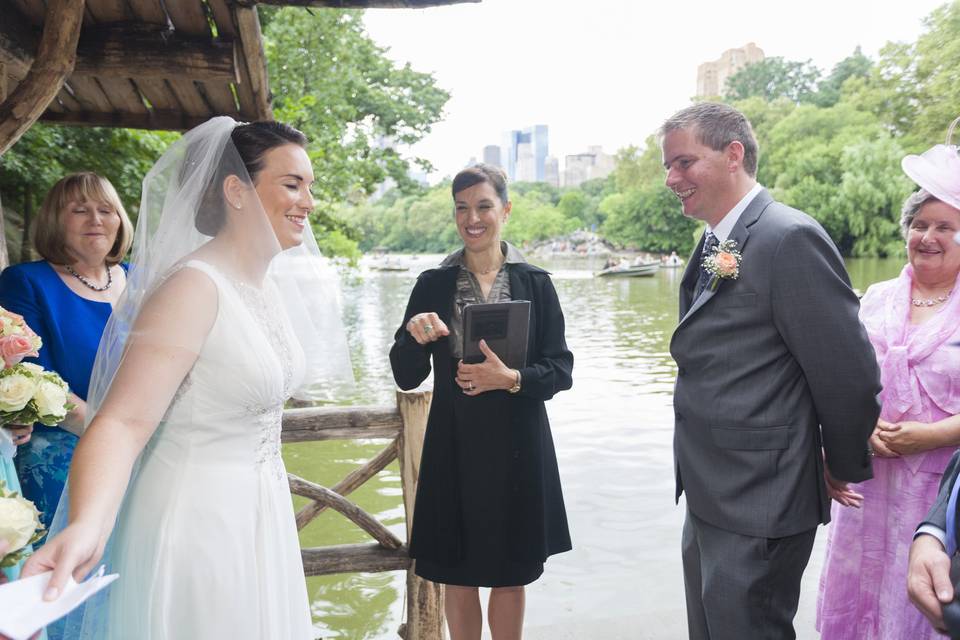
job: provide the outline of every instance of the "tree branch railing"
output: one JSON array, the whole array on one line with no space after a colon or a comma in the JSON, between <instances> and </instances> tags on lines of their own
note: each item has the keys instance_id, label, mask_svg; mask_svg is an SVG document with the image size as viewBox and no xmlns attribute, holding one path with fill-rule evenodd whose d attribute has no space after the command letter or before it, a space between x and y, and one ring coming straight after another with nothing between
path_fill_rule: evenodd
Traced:
<instances>
[{"instance_id":1,"label":"tree branch railing","mask_svg":"<svg viewBox=\"0 0 960 640\"><path fill-rule=\"evenodd\" d=\"M327 509L333 509L355 524L375 541L371 543L347 544L301 549L305 576L315 576L351 572L407 571L406 622L398 629L399 636L408 640L432 640L444 638L443 603L443 587L415 576L407 546L382 523L346 497L393 462L399 460L406 518L406 533L409 540L424 435L431 396L430 392L397 392L397 405L393 407L357 406L289 409L284 412L282 438L285 443L348 439L389 439L390 443L375 456L330 488L288 473L291 493L311 500L296 515L297 526L300 531Z\"/></svg>"}]
</instances>

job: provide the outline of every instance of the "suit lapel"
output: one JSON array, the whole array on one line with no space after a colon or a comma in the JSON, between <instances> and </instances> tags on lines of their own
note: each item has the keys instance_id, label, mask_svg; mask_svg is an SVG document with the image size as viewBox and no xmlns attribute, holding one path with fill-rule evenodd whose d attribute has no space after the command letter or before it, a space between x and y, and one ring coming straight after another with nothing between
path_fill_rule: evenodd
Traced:
<instances>
[{"instance_id":1,"label":"suit lapel","mask_svg":"<svg viewBox=\"0 0 960 640\"><path fill-rule=\"evenodd\" d=\"M705 233L702 234L696 247L689 258L680 283L679 308L679 312L681 320L686 314L692 304L695 291L696 283L699 276L699 270L701 254L705 240Z\"/></svg>"},{"instance_id":2,"label":"suit lapel","mask_svg":"<svg viewBox=\"0 0 960 640\"><path fill-rule=\"evenodd\" d=\"M750 235L749 229L758 219L772 199L768 192L764 189L757 194L741 215L727 240L736 242L735 248L743 254L745 247ZM689 274L685 272L683 281L681 285L681 313L683 313L678 329L692 316L714 297L720 293L724 286L722 279L715 290L705 289L701 295L695 300L684 314L683 310L684 284ZM702 250L704 240L701 238L696 255ZM694 292L692 287L688 295L692 296ZM688 265L688 273L691 265Z\"/></svg>"}]
</instances>

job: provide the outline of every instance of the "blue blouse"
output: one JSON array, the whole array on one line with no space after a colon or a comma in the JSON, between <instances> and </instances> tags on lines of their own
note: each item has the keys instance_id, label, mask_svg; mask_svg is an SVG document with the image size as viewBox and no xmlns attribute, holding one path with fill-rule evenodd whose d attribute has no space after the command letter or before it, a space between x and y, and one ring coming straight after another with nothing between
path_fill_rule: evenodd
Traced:
<instances>
[{"instance_id":1,"label":"blue blouse","mask_svg":"<svg viewBox=\"0 0 960 640\"><path fill-rule=\"evenodd\" d=\"M41 337L43 344L38 357L27 359L59 374L67 383L73 393L86 401L93 364L102 334L112 310L110 303L87 300L71 290L47 261L39 261L9 266L0 275L0 306L22 316L27 324ZM63 489L77 437L61 428L35 424L31 442L19 447L15 460L24 497L33 501L41 512L44 523L49 527Z\"/></svg>"}]
</instances>

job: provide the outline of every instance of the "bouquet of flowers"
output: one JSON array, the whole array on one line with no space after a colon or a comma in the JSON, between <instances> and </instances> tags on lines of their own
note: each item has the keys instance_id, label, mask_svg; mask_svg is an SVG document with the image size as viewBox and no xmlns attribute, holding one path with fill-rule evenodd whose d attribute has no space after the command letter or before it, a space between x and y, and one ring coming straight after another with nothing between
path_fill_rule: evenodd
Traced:
<instances>
[{"instance_id":1,"label":"bouquet of flowers","mask_svg":"<svg viewBox=\"0 0 960 640\"><path fill-rule=\"evenodd\" d=\"M42 343L41 339L31 330L22 317L0 307L0 357L3 361L0 373L0 426L11 424L31 424L38 422L48 426L59 424L74 405L68 402L68 386L59 375L35 364L21 362L24 357L37 356Z\"/></svg>"},{"instance_id":2,"label":"bouquet of flowers","mask_svg":"<svg viewBox=\"0 0 960 640\"><path fill-rule=\"evenodd\" d=\"M0 568L6 568L14 566L24 559L26 547L37 542L47 533L40 520L40 515L34 504L17 493L9 491L4 482L0 479L0 539L10 543L6 555L0 555Z\"/></svg>"}]
</instances>

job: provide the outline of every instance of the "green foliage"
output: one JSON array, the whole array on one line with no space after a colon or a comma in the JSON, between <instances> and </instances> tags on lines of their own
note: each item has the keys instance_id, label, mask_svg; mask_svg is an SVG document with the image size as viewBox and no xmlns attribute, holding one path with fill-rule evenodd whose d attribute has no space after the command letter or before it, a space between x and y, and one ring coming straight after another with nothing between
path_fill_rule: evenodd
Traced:
<instances>
[{"instance_id":1,"label":"green foliage","mask_svg":"<svg viewBox=\"0 0 960 640\"><path fill-rule=\"evenodd\" d=\"M727 100L740 100L752 97L759 97L768 101L784 98L796 103L811 102L816 94L816 86L821 74L820 70L809 61L788 61L781 57L771 57L745 66L727 79L724 94Z\"/></svg>"},{"instance_id":2,"label":"green foliage","mask_svg":"<svg viewBox=\"0 0 960 640\"><path fill-rule=\"evenodd\" d=\"M388 177L406 190L414 187L408 176L409 162L396 151L396 145L410 145L420 140L440 117L449 94L436 86L432 75L395 65L365 32L360 11L305 11L301 8L292 7L283 9L265 9L268 18L264 36L276 118L299 128L308 136L317 178L316 195L321 212L328 212L352 193L369 194Z\"/></svg>"},{"instance_id":3,"label":"green foliage","mask_svg":"<svg viewBox=\"0 0 960 640\"><path fill-rule=\"evenodd\" d=\"M694 230L698 227L695 221L682 215L679 202L675 195L663 185L662 180L657 184L650 184L622 193L610 194L599 204L606 217L602 230L606 238L617 244L628 245L645 251L667 253L674 251L682 255L688 254L694 247Z\"/></svg>"},{"instance_id":4,"label":"green foliage","mask_svg":"<svg viewBox=\"0 0 960 640\"><path fill-rule=\"evenodd\" d=\"M11 149L0 158L0 194L6 206L22 211L27 197L31 199L30 207L35 210L50 187L67 173L79 171L93 171L107 178L115 187L128 213L135 216L140 198L141 183L146 173L170 142L180 135L168 132L154 132L126 129L52 126L39 123L31 127Z\"/></svg>"},{"instance_id":5,"label":"green foliage","mask_svg":"<svg viewBox=\"0 0 960 640\"><path fill-rule=\"evenodd\" d=\"M835 105L840 100L842 87L849 78L868 78L874 63L862 53L861 49L858 45L853 54L836 64L830 74L819 83L816 94L813 98L813 102L819 106L828 107Z\"/></svg>"}]
</instances>

